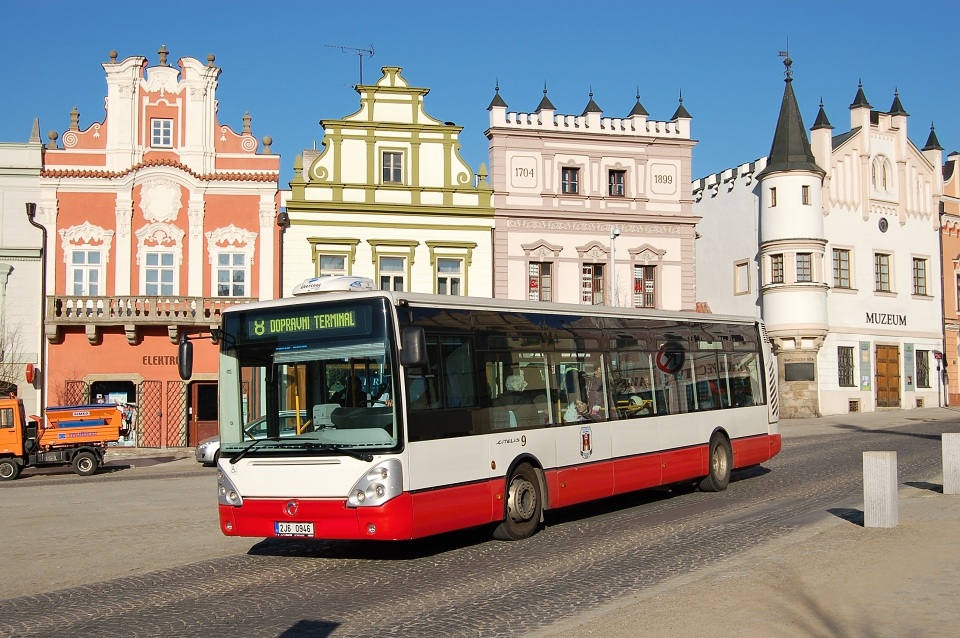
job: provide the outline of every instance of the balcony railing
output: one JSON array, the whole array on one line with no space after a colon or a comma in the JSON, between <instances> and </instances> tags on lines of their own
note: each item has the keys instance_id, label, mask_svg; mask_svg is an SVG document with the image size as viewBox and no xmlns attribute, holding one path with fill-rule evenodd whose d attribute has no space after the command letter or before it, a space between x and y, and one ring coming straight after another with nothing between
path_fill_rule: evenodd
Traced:
<instances>
[{"instance_id":1,"label":"balcony railing","mask_svg":"<svg viewBox=\"0 0 960 638\"><path fill-rule=\"evenodd\" d=\"M253 298L223 297L122 296L102 297L80 296L51 296L46 299L45 317L47 338L52 341L58 339L61 327L84 325L89 338L95 338L97 328L124 326L130 339L137 326L168 326L173 339L173 330L178 326L216 326L224 309L234 305L257 301Z\"/></svg>"}]
</instances>

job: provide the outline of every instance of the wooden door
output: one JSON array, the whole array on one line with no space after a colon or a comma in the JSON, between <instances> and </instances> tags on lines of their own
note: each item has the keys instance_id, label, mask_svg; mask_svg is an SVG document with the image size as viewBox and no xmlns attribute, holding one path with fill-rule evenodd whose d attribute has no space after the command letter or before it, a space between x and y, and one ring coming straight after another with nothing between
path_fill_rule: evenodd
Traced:
<instances>
[{"instance_id":1,"label":"wooden door","mask_svg":"<svg viewBox=\"0 0 960 638\"><path fill-rule=\"evenodd\" d=\"M876 345L876 407L900 407L900 363L898 346L890 346Z\"/></svg>"},{"instance_id":2,"label":"wooden door","mask_svg":"<svg viewBox=\"0 0 960 638\"><path fill-rule=\"evenodd\" d=\"M218 434L218 386L216 382L195 382L190 385L189 421L189 445L195 445L204 439Z\"/></svg>"}]
</instances>

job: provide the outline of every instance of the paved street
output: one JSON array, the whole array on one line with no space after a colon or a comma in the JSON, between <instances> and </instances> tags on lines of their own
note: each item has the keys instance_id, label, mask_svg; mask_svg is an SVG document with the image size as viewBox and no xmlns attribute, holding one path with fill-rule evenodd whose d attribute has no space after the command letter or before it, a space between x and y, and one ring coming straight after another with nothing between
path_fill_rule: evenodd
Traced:
<instances>
[{"instance_id":1,"label":"paved street","mask_svg":"<svg viewBox=\"0 0 960 638\"><path fill-rule=\"evenodd\" d=\"M911 547L940 548L944 539L930 537L929 529L956 531L959 515L955 497L940 495L940 432L960 430L959 415L949 410L931 409L784 423L784 453L762 467L739 473L724 494L655 491L550 513L545 530L526 542L492 542L485 531L476 530L408 543L383 544L227 539L217 531L213 471L199 466L181 450L122 458L111 453L110 471L86 479L71 474L31 475L0 487L2 555L6 576L0 584L0 636L96 635L407 636L635 635L641 625L645 635L687 635L739 619L740 636L781 633L783 614L744 620L743 611L768 603L750 586L788 567L799 570L814 592L849 577L851 584L872 573L853 549L865 545L857 517L862 515L861 455L864 449L896 449L898 454L900 483L905 494L900 537ZM889 635L860 624L846 625L842 607L813 610L846 633L800 624L811 631L789 635ZM929 616L939 599L931 594L919 621L903 609L900 614L933 636L953 615ZM900 557L900 595L909 599L913 565L927 567L919 557ZM787 609L810 610L811 592L801 589L779 599ZM956 589L952 570L936 575L941 592ZM838 556L859 560L837 572ZM817 574L832 575L831 583L818 583ZM682 616L691 623L674 632ZM814 573L803 572L807 560Z\"/></svg>"}]
</instances>

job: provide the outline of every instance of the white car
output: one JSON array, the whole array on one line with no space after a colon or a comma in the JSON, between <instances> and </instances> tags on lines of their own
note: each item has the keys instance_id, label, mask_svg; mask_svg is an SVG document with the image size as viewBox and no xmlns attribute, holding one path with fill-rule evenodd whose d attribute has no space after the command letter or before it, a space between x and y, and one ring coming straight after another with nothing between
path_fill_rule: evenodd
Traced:
<instances>
[{"instance_id":1,"label":"white car","mask_svg":"<svg viewBox=\"0 0 960 638\"><path fill-rule=\"evenodd\" d=\"M195 450L195 457L198 462L206 466L216 465L220 454L220 443L219 434L200 441ZM296 411L290 410L280 412L280 436L296 436L297 430ZM266 416L252 421L245 429L247 439L259 439L267 437L266 426ZM305 411L301 411L301 419L305 419Z\"/></svg>"}]
</instances>

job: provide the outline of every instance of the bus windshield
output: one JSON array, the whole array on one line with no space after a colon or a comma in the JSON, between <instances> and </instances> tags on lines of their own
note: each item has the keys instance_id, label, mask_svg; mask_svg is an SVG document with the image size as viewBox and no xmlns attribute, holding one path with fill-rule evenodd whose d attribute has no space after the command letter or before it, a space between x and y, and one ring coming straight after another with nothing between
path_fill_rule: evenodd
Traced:
<instances>
[{"instance_id":1,"label":"bus windshield","mask_svg":"<svg viewBox=\"0 0 960 638\"><path fill-rule=\"evenodd\" d=\"M237 380L232 389L221 382L221 439L224 456L240 450L260 439L252 453L329 453L339 448L397 448L401 441L401 429L394 401L396 380L389 306L382 297L356 301L301 304L265 309L253 309L225 315L221 368L235 371L220 378Z\"/></svg>"}]
</instances>

